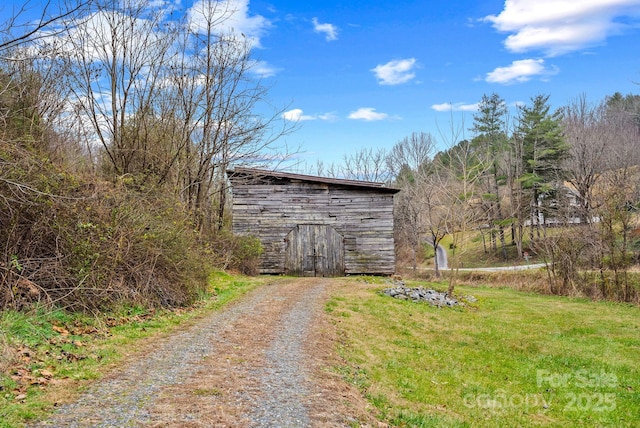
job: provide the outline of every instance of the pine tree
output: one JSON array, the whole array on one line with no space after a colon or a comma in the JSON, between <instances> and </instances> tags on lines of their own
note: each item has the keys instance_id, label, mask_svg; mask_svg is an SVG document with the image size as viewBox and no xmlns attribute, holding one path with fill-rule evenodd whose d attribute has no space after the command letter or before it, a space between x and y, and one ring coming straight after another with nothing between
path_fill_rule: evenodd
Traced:
<instances>
[{"instance_id":1,"label":"pine tree","mask_svg":"<svg viewBox=\"0 0 640 428\"><path fill-rule=\"evenodd\" d=\"M474 115L474 122L472 130L476 135L472 142L475 149L478 154L477 159L487 163L486 170L484 201L487 205L487 220L492 230L498 229L503 257L506 258L506 249L504 229L504 216L501 202L500 185L504 184L505 178L502 161L507 147L507 138L505 130L507 110L505 101L498 94L494 93L489 96L484 94L479 104L478 113ZM492 248L496 250L496 242L494 232L491 236Z\"/></svg>"},{"instance_id":2,"label":"pine tree","mask_svg":"<svg viewBox=\"0 0 640 428\"><path fill-rule=\"evenodd\" d=\"M550 113L550 107L548 103L549 95L539 95L531 99L532 104L519 107L519 121L516 131L516 138L520 140L522 145L522 174L519 178L523 191L528 194L530 203L530 217L532 229L537 225L543 225L545 212L541 205L544 199L552 198L563 175L562 162L568 154L569 147L565 142L562 130L560 112Z\"/></svg>"}]
</instances>

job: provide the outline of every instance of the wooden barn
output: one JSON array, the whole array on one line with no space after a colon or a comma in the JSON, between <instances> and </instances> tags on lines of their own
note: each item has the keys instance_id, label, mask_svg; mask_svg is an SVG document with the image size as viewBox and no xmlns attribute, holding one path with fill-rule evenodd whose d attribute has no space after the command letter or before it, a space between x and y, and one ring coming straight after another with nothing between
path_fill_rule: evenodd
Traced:
<instances>
[{"instance_id":1,"label":"wooden barn","mask_svg":"<svg viewBox=\"0 0 640 428\"><path fill-rule=\"evenodd\" d=\"M400 190L387 187L380 183L329 178L243 168L238 168L227 172L232 185L233 201L233 233L239 235L253 235L261 240L264 250L261 262L261 273L306 276L340 276L348 274L376 274L389 275L395 273L395 262L393 212L393 196Z\"/></svg>"}]
</instances>

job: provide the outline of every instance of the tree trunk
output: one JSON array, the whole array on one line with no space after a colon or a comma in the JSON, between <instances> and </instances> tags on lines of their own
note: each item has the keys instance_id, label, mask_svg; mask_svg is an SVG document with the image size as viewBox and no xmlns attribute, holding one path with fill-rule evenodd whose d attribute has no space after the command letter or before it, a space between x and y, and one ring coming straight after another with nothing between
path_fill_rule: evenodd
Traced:
<instances>
[{"instance_id":1,"label":"tree trunk","mask_svg":"<svg viewBox=\"0 0 640 428\"><path fill-rule=\"evenodd\" d=\"M439 262L438 263L437 249L438 245L437 241L434 237L433 239L434 259L435 274L438 278L441 276Z\"/></svg>"}]
</instances>

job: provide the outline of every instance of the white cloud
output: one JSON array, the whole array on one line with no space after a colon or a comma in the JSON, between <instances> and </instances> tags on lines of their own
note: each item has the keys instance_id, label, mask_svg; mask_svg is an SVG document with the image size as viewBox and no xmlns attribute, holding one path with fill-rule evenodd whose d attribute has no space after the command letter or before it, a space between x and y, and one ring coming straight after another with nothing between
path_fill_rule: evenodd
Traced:
<instances>
[{"instance_id":1,"label":"white cloud","mask_svg":"<svg viewBox=\"0 0 640 428\"><path fill-rule=\"evenodd\" d=\"M253 61L249 70L254 74L264 78L275 76L280 70L272 66L268 63L264 61Z\"/></svg>"},{"instance_id":2,"label":"white cloud","mask_svg":"<svg viewBox=\"0 0 640 428\"><path fill-rule=\"evenodd\" d=\"M283 113L282 116L285 120L296 122L316 120L330 121L335 119L335 114L331 113L326 113L314 115L305 115L302 109L293 109Z\"/></svg>"},{"instance_id":3,"label":"white cloud","mask_svg":"<svg viewBox=\"0 0 640 428\"><path fill-rule=\"evenodd\" d=\"M504 10L498 15L485 16L484 21L490 21L498 31L514 34L509 35L504 42L507 50L518 53L537 50L552 56L574 51L603 42L609 36L632 26L621 23L618 18L640 19L640 0L506 0Z\"/></svg>"},{"instance_id":4,"label":"white cloud","mask_svg":"<svg viewBox=\"0 0 640 428\"><path fill-rule=\"evenodd\" d=\"M250 15L249 10L249 0L197 0L188 11L188 15L192 31L206 31L207 25L207 20L213 22L218 34L228 34L232 32L239 35L244 35L250 42L252 47L260 47L260 38L271 25L270 21L260 15Z\"/></svg>"},{"instance_id":5,"label":"white cloud","mask_svg":"<svg viewBox=\"0 0 640 428\"><path fill-rule=\"evenodd\" d=\"M314 118L313 116L305 115L304 114L302 109L293 109L283 113L282 116L285 120L298 122L299 121L313 120Z\"/></svg>"},{"instance_id":6,"label":"white cloud","mask_svg":"<svg viewBox=\"0 0 640 428\"><path fill-rule=\"evenodd\" d=\"M159 53L166 45L166 35L159 32L155 22L140 16L133 18L125 13L118 11L98 11L88 15L77 25L67 28L59 27L51 32L44 32L38 35L38 48L47 47L45 51L57 51L64 52L77 61L95 61L99 63L111 62L114 57L118 61L122 61L124 55L128 55L130 61L134 61L136 65L128 64L132 69L138 69L135 78L140 78L148 73L152 65L156 64ZM102 67L98 67L98 73L104 76L106 70ZM37 49L36 44L28 46L29 49ZM127 43L127 50L122 49L122 43Z\"/></svg>"},{"instance_id":7,"label":"white cloud","mask_svg":"<svg viewBox=\"0 0 640 428\"><path fill-rule=\"evenodd\" d=\"M444 103L440 104L435 104L430 107L439 112L462 111L477 111L478 107L477 103L472 104L458 103L453 104L449 103Z\"/></svg>"},{"instance_id":8,"label":"white cloud","mask_svg":"<svg viewBox=\"0 0 640 428\"><path fill-rule=\"evenodd\" d=\"M176 8L180 7L180 0L150 0L148 4L148 7L153 8L162 8L166 10L171 11Z\"/></svg>"},{"instance_id":9,"label":"white cloud","mask_svg":"<svg viewBox=\"0 0 640 428\"><path fill-rule=\"evenodd\" d=\"M330 41L337 40L337 36L338 30L336 26L332 24L326 23L320 23L315 16L312 21L314 28L315 33L325 33L325 40Z\"/></svg>"},{"instance_id":10,"label":"white cloud","mask_svg":"<svg viewBox=\"0 0 640 428\"><path fill-rule=\"evenodd\" d=\"M337 118L335 113L329 112L330 113L325 113L317 115L317 118L324 121L332 121L337 119L335 118Z\"/></svg>"},{"instance_id":11,"label":"white cloud","mask_svg":"<svg viewBox=\"0 0 640 428\"><path fill-rule=\"evenodd\" d=\"M350 113L348 117L349 119L369 121L377 121L387 119L389 116L385 113L380 113L375 111L375 108L368 107L364 107Z\"/></svg>"},{"instance_id":12,"label":"white cloud","mask_svg":"<svg viewBox=\"0 0 640 428\"><path fill-rule=\"evenodd\" d=\"M413 70L416 64L416 58L407 58L409 59L393 60L385 64L378 65L370 71L373 71L380 84L385 85L396 85L408 82L416 76Z\"/></svg>"},{"instance_id":13,"label":"white cloud","mask_svg":"<svg viewBox=\"0 0 640 428\"><path fill-rule=\"evenodd\" d=\"M508 84L525 82L536 76L546 76L556 74L558 70L552 69L547 69L543 59L527 59L521 60L513 61L511 65L504 67L499 67L488 73L485 80L490 83Z\"/></svg>"}]
</instances>

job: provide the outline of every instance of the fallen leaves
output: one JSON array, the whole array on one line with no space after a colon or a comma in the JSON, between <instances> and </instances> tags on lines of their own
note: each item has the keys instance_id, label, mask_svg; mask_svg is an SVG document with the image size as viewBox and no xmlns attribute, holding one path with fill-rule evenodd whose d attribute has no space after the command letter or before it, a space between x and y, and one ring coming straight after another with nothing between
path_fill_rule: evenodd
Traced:
<instances>
[{"instance_id":1,"label":"fallen leaves","mask_svg":"<svg viewBox=\"0 0 640 428\"><path fill-rule=\"evenodd\" d=\"M53 325L52 328L54 331L62 335L63 336L67 336L69 335L69 331L65 328L57 325Z\"/></svg>"},{"instance_id":2,"label":"fallen leaves","mask_svg":"<svg viewBox=\"0 0 640 428\"><path fill-rule=\"evenodd\" d=\"M17 397L26 394L28 386L39 386L43 387L49 384L54 375L54 369L51 365L45 368L37 368L45 363L41 358L37 357L33 350L25 346L18 349L18 359L10 373L10 378L16 385L12 392Z\"/></svg>"},{"instance_id":3,"label":"fallen leaves","mask_svg":"<svg viewBox=\"0 0 640 428\"><path fill-rule=\"evenodd\" d=\"M46 369L42 369L44 370L40 370L40 372L41 376L46 377L44 378L50 379L54 376L52 372Z\"/></svg>"},{"instance_id":4,"label":"fallen leaves","mask_svg":"<svg viewBox=\"0 0 640 428\"><path fill-rule=\"evenodd\" d=\"M95 323L77 319L67 322L57 319L48 321L44 319L35 320L34 324L39 330L38 340L30 339L20 343L10 343L6 340L1 343L2 347L0 381L0 399L21 403L29 400L33 390L44 390L55 385L64 385L76 378L75 374L70 377L65 374L84 370L80 364L84 361L100 361L104 358L99 350L103 341L113 335L112 328L127 325L137 325L144 330L144 323L157 315L153 309L144 313L120 315L107 315L96 318Z\"/></svg>"},{"instance_id":5,"label":"fallen leaves","mask_svg":"<svg viewBox=\"0 0 640 428\"><path fill-rule=\"evenodd\" d=\"M80 351L87 348L88 343L98 338L105 337L111 334L107 331L98 329L92 326L82 325L69 326L62 324L52 324L51 329L55 332L53 336L32 347L21 345L13 349L14 358L6 372L13 385L6 389L8 393L4 397L21 403L27 399L29 390L33 388L44 389L49 386L58 384L64 381L68 377L56 378L56 367L89 359L99 360L102 358L94 353L86 355Z\"/></svg>"}]
</instances>

